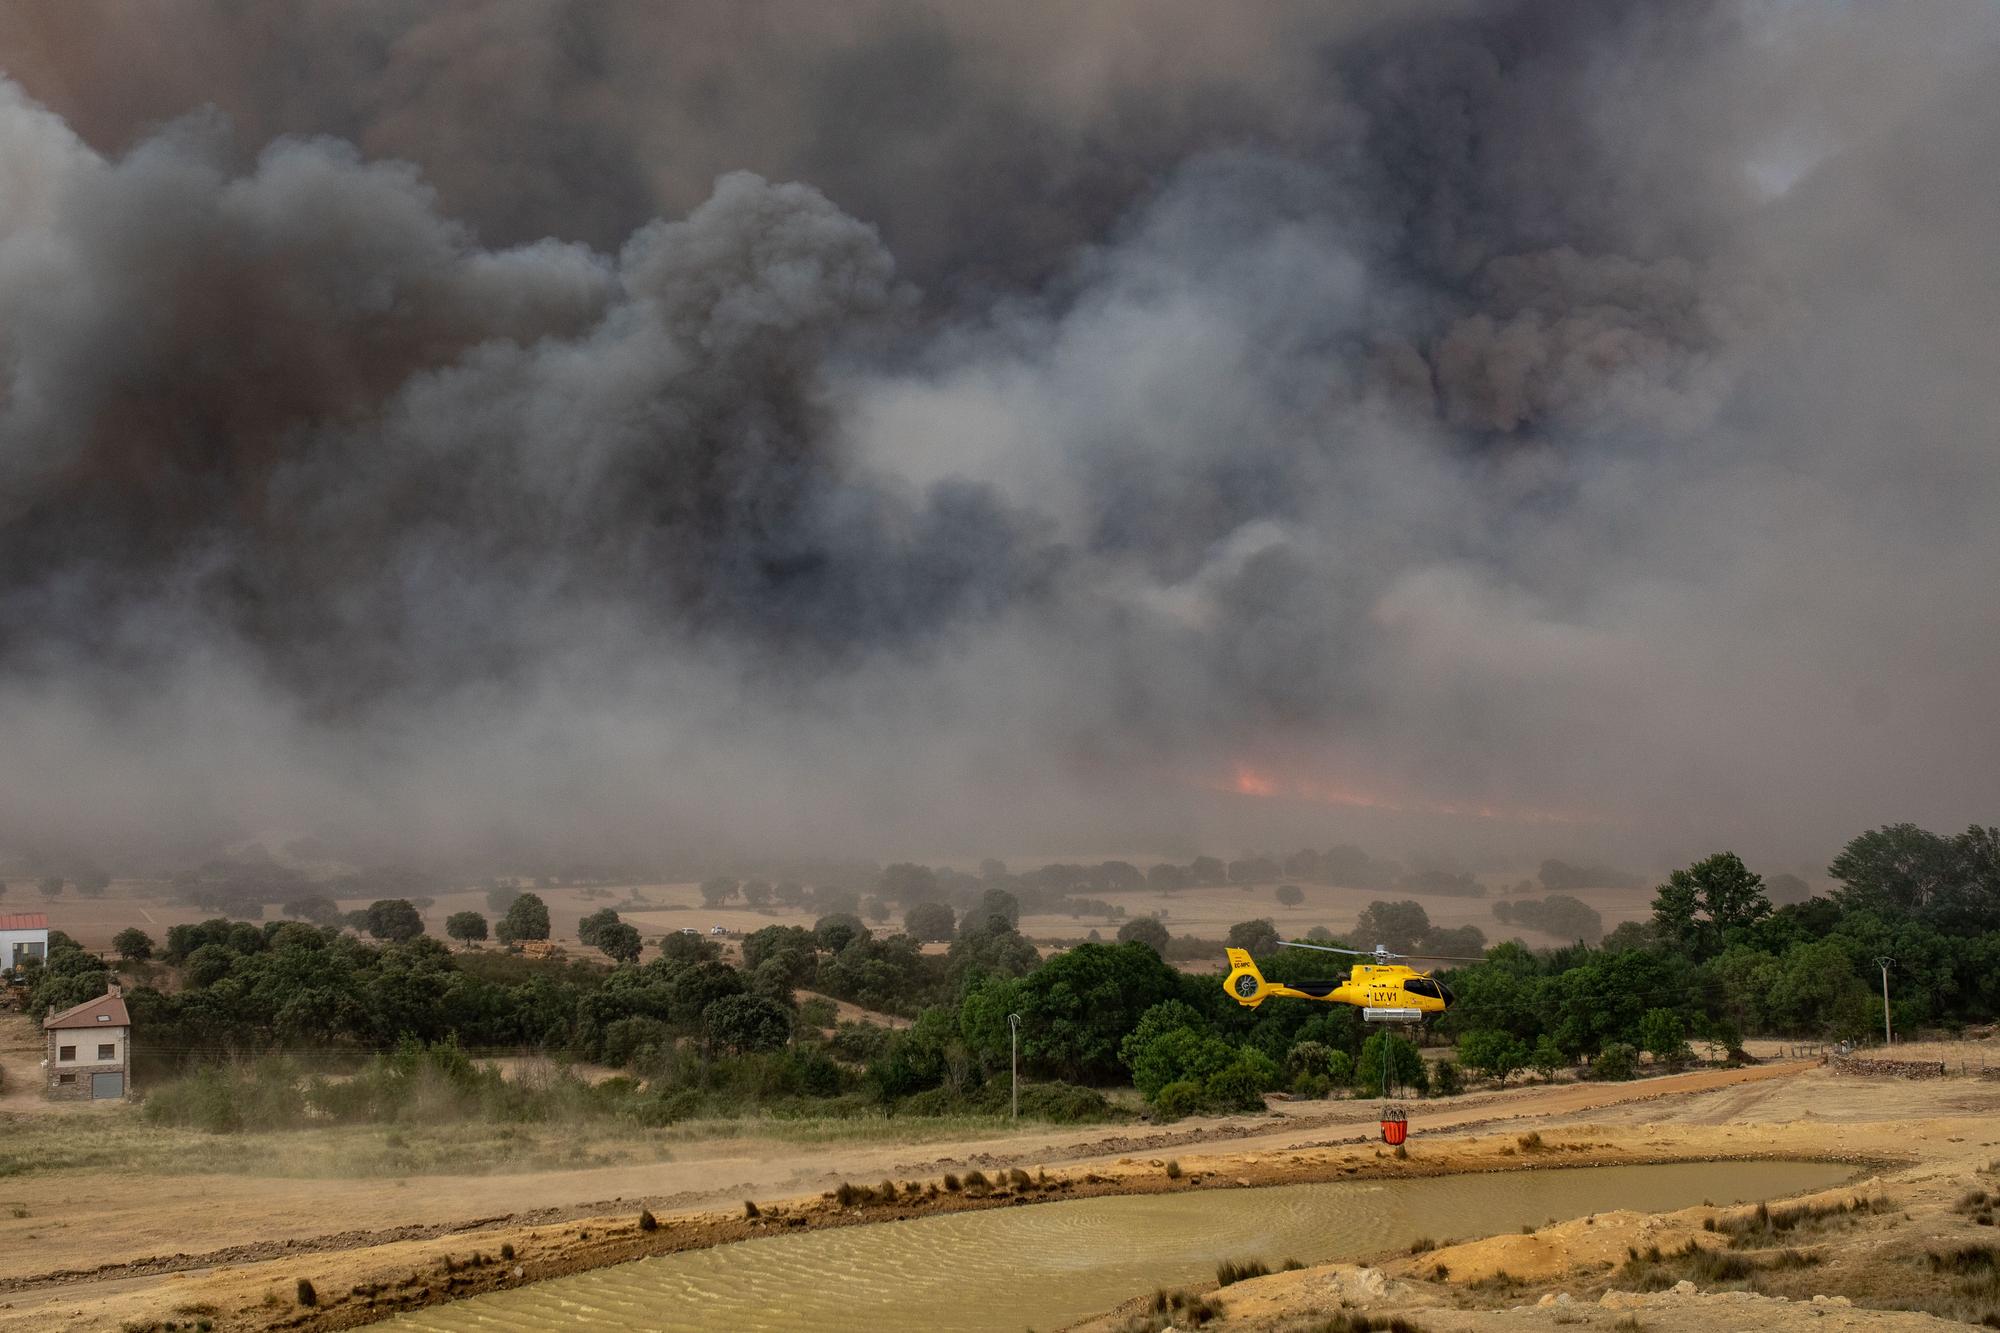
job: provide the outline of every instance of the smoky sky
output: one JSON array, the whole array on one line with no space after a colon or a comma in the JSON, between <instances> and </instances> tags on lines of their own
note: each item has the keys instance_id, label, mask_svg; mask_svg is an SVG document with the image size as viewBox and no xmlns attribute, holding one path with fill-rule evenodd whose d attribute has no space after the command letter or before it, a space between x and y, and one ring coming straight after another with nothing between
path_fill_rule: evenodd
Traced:
<instances>
[{"instance_id":1,"label":"smoky sky","mask_svg":"<svg viewBox=\"0 0 2000 1333\"><path fill-rule=\"evenodd\" d=\"M1792 869L1883 821L1953 827L1994 817L2000 385L2000 24L1985 5L1177 4L101 3L0 13L0 846L147 859L282 832L408 855L1161 854L1344 842L1485 866L1583 854L1657 866L1726 845Z\"/></svg>"}]
</instances>

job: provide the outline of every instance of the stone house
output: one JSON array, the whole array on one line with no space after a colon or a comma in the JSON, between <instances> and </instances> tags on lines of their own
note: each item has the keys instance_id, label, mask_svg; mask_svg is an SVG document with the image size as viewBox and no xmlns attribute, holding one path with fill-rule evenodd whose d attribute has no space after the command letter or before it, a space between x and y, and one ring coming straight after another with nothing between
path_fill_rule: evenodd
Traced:
<instances>
[{"instance_id":1,"label":"stone house","mask_svg":"<svg viewBox=\"0 0 2000 1333\"><path fill-rule=\"evenodd\" d=\"M0 914L0 970L8 970L19 966L29 958L45 960L47 956L49 931L47 917L42 913Z\"/></svg>"},{"instance_id":2,"label":"stone house","mask_svg":"<svg viewBox=\"0 0 2000 1333\"><path fill-rule=\"evenodd\" d=\"M130 1094L130 1016L117 983L110 984L105 995L58 1013L52 1010L44 1021L48 1053L44 1066L47 1077L46 1095L52 1098L87 1100L122 1098Z\"/></svg>"}]
</instances>

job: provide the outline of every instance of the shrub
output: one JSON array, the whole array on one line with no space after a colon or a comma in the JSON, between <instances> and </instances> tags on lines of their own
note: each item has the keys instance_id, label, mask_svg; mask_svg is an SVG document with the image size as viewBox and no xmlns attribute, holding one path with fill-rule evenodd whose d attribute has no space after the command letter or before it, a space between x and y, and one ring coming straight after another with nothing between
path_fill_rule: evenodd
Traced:
<instances>
[{"instance_id":1,"label":"shrub","mask_svg":"<svg viewBox=\"0 0 2000 1333\"><path fill-rule=\"evenodd\" d=\"M1248 1111L1263 1110L1264 1066L1275 1071L1275 1066L1259 1053L1246 1050L1241 1057L1226 1068L1210 1076L1203 1087L1207 1100L1217 1107Z\"/></svg>"},{"instance_id":2,"label":"shrub","mask_svg":"<svg viewBox=\"0 0 2000 1333\"><path fill-rule=\"evenodd\" d=\"M1165 1165L1165 1173L1169 1179L1179 1179L1182 1175L1182 1169L1177 1159L1169 1159Z\"/></svg>"},{"instance_id":3,"label":"shrub","mask_svg":"<svg viewBox=\"0 0 2000 1333\"><path fill-rule=\"evenodd\" d=\"M309 1308L317 1305L317 1294L314 1285L307 1279L302 1277L296 1280L296 1297L298 1305Z\"/></svg>"},{"instance_id":4,"label":"shrub","mask_svg":"<svg viewBox=\"0 0 2000 1333\"><path fill-rule=\"evenodd\" d=\"M961 1188L961 1182L955 1174L947 1172L943 1178L943 1188L948 1192L958 1192Z\"/></svg>"},{"instance_id":5,"label":"shrub","mask_svg":"<svg viewBox=\"0 0 2000 1333\"><path fill-rule=\"evenodd\" d=\"M1330 1094L1333 1085L1326 1075L1319 1073L1301 1073L1292 1081L1291 1090L1297 1096L1312 1099L1324 1098Z\"/></svg>"},{"instance_id":6,"label":"shrub","mask_svg":"<svg viewBox=\"0 0 2000 1333\"><path fill-rule=\"evenodd\" d=\"M1228 1286L1237 1282L1267 1275L1272 1271L1264 1262L1253 1260L1237 1261L1225 1260L1217 1265L1217 1286Z\"/></svg>"},{"instance_id":7,"label":"shrub","mask_svg":"<svg viewBox=\"0 0 2000 1333\"><path fill-rule=\"evenodd\" d=\"M756 1203L750 1200L744 1200L744 1216L746 1220L755 1219L761 1216L761 1211Z\"/></svg>"},{"instance_id":8,"label":"shrub","mask_svg":"<svg viewBox=\"0 0 2000 1333\"><path fill-rule=\"evenodd\" d=\"M657 1230L659 1225L656 1217L648 1209L642 1209L638 1219L639 1229L643 1232L652 1232Z\"/></svg>"},{"instance_id":9,"label":"shrub","mask_svg":"<svg viewBox=\"0 0 2000 1333\"><path fill-rule=\"evenodd\" d=\"M1629 1043L1613 1042L1604 1046L1591 1066L1591 1078L1603 1081L1624 1081L1634 1078L1638 1071L1638 1052Z\"/></svg>"},{"instance_id":10,"label":"shrub","mask_svg":"<svg viewBox=\"0 0 2000 1333\"><path fill-rule=\"evenodd\" d=\"M1445 1061L1436 1064L1432 1069L1431 1094L1437 1096L1450 1096L1457 1095L1463 1091L1463 1080L1459 1066L1455 1062Z\"/></svg>"},{"instance_id":11,"label":"shrub","mask_svg":"<svg viewBox=\"0 0 2000 1333\"><path fill-rule=\"evenodd\" d=\"M1159 1119L1172 1120L1200 1112L1206 1108L1206 1098L1202 1085L1191 1080L1181 1080L1166 1085L1159 1090L1154 1099L1153 1104Z\"/></svg>"}]
</instances>

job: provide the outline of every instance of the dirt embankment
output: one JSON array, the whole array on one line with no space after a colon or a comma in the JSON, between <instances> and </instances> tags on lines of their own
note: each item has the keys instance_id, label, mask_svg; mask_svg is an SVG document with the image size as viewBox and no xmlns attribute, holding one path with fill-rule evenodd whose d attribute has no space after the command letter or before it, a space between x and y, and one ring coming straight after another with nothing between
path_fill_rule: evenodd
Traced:
<instances>
[{"instance_id":1,"label":"dirt embankment","mask_svg":"<svg viewBox=\"0 0 2000 1333\"><path fill-rule=\"evenodd\" d=\"M1198 1290L1162 1311L1146 1296L1078 1326L1078 1333L1134 1333L1188 1320L1188 1305L1198 1303L1205 1327L1233 1333L1304 1333L1400 1318L1407 1328L1437 1333L1589 1327L1650 1330L1937 1329L2000 1323L2000 1117L2000 1098L1985 1080L1904 1081L1849 1078L1818 1068L1784 1084L1766 1084L1616 1109L1583 1124L1529 1131L1512 1143L1515 1154L1555 1163L1582 1143L1652 1154L1689 1151L1701 1144L1760 1157L1820 1148L1812 1155L1877 1163L1874 1175L1858 1184L1768 1206L1698 1207L1665 1214L1608 1211L1514 1234L1419 1245L1365 1264L1334 1264Z\"/></svg>"}]
</instances>

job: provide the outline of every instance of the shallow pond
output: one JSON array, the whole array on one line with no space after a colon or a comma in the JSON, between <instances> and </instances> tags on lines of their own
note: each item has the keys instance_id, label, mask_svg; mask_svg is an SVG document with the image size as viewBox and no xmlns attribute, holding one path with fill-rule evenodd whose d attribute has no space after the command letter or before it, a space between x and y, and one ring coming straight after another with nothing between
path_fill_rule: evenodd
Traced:
<instances>
[{"instance_id":1,"label":"shallow pond","mask_svg":"<svg viewBox=\"0 0 2000 1333\"><path fill-rule=\"evenodd\" d=\"M1827 1188L1853 1177L1853 1168L1816 1162L1740 1161L1557 1169L1396 1180L1363 1180L1138 1196L1110 1196L782 1235L622 1264L400 1316L390 1327L453 1333L475 1330L816 1330L863 1328L875 1333L1056 1327L1160 1286L1212 1280L1217 1261L1260 1259L1274 1267L1290 1257L1312 1264L1404 1248L1419 1237L1468 1239L1614 1208L1664 1212L1697 1204L1746 1202Z\"/></svg>"}]
</instances>

